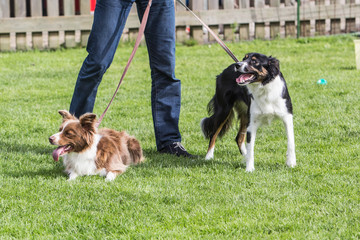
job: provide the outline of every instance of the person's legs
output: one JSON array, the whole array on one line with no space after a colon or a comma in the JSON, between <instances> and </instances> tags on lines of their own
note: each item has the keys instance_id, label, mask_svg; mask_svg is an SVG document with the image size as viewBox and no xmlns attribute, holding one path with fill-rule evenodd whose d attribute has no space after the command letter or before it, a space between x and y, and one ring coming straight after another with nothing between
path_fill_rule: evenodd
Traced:
<instances>
[{"instance_id":1,"label":"person's legs","mask_svg":"<svg viewBox=\"0 0 360 240\"><path fill-rule=\"evenodd\" d=\"M181 100L181 84L179 79L175 78L175 21L174 0L154 0L150 9L148 21L145 31L145 35L149 56L152 81L152 90L151 95L153 120L156 140L157 149L161 150L165 147L175 142L181 142L181 137L178 126L179 120ZM140 19L141 19L145 10L148 0L136 0Z\"/></svg>"},{"instance_id":2,"label":"person's legs","mask_svg":"<svg viewBox=\"0 0 360 240\"><path fill-rule=\"evenodd\" d=\"M94 15L94 20L87 47L88 55L84 61L78 76L70 107L70 113L71 113L78 117L87 112L92 112L97 92L98 87L102 79L103 75L110 65L112 61L122 33L129 13L132 5L135 0L97 0L96 9Z\"/></svg>"}]
</instances>

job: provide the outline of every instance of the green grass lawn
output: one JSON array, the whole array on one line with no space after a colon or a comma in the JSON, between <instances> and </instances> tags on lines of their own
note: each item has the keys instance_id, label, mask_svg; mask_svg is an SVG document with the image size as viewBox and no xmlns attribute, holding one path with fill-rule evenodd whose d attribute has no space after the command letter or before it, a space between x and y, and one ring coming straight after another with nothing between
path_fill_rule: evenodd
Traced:
<instances>
[{"instance_id":1,"label":"green grass lawn","mask_svg":"<svg viewBox=\"0 0 360 240\"><path fill-rule=\"evenodd\" d=\"M218 141L214 160L204 161L208 143L201 135L199 121L207 115L206 106L215 91L215 76L233 62L218 44L188 47L178 45L176 74L182 81L182 105L180 127L184 144L188 151L201 156L197 161L156 154L150 106L151 81L146 47L140 47L116 99L102 123L102 127L126 130L140 140L146 157L146 163L131 168L111 183L98 176L82 177L68 183L61 161L53 162L51 155L54 148L48 142L48 137L57 131L61 120L58 110L68 109L77 75L86 54L86 49L61 50L53 52L32 52L0 53L0 239L360 239L360 123L360 73L355 67L353 38L349 36L338 37L242 42L227 45L241 59L246 52L258 52L278 57L293 100L296 149L298 166L292 170L286 167L286 138L283 124L279 121L258 131L255 149L255 172L247 174L234 139L238 129L234 127L223 139ZM132 48L125 44L118 49L114 62L106 74L100 86L94 112L99 115L103 112L117 84ZM326 86L315 84L321 77L329 81Z\"/></svg>"}]
</instances>

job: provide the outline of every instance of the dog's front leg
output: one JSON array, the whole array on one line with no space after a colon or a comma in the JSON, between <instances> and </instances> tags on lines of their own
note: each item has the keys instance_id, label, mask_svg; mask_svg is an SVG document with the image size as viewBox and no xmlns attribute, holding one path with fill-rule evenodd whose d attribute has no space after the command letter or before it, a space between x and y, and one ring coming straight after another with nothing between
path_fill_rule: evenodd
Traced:
<instances>
[{"instance_id":1,"label":"dog's front leg","mask_svg":"<svg viewBox=\"0 0 360 240\"><path fill-rule=\"evenodd\" d=\"M256 134L258 126L257 125L255 122L251 122L248 128L247 135L247 146L246 144L247 149L247 153L245 157L246 161L246 171L248 172L252 172L255 170L254 165L254 150Z\"/></svg>"},{"instance_id":2,"label":"dog's front leg","mask_svg":"<svg viewBox=\"0 0 360 240\"><path fill-rule=\"evenodd\" d=\"M284 115L283 120L286 129L287 137L287 160L286 162L287 166L291 167L295 167L296 165L295 145L294 134L293 119L293 115L291 114L289 114L285 116Z\"/></svg>"},{"instance_id":3,"label":"dog's front leg","mask_svg":"<svg viewBox=\"0 0 360 240\"><path fill-rule=\"evenodd\" d=\"M71 181L77 178L78 176L78 174L73 171L70 171L69 173L69 177L68 181Z\"/></svg>"}]
</instances>

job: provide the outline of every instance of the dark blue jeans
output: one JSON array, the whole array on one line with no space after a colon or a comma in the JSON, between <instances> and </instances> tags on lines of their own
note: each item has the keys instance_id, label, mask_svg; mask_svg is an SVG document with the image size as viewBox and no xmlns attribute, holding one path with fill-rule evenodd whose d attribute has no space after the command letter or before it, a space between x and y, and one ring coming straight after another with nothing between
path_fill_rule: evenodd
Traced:
<instances>
[{"instance_id":1,"label":"dark blue jeans","mask_svg":"<svg viewBox=\"0 0 360 240\"><path fill-rule=\"evenodd\" d=\"M181 137L178 126L181 100L181 85L180 80L175 77L175 19L174 4L173 0L154 0L151 7L147 25L145 31L145 37L149 56L152 81L151 99L153 120L157 149L159 150L173 142L181 142ZM148 0L98 0L94 15L94 20L87 47L88 55L83 63L79 73L70 107L70 112L78 117L87 112L92 112L94 105L98 87L104 74L112 62L129 13L133 2L136 2L139 15L139 19L141 19L146 8ZM136 116L136 109L134 109L134 116Z\"/></svg>"}]
</instances>

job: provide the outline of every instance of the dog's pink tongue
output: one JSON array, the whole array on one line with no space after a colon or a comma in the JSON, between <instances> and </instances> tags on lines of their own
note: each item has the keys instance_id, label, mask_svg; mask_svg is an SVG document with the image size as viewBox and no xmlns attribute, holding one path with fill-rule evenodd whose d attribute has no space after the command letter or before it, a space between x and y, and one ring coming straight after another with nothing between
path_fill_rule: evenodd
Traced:
<instances>
[{"instance_id":1,"label":"dog's pink tongue","mask_svg":"<svg viewBox=\"0 0 360 240\"><path fill-rule=\"evenodd\" d=\"M245 82L252 77L252 74L241 74L236 80L237 83L243 83Z\"/></svg>"},{"instance_id":2,"label":"dog's pink tongue","mask_svg":"<svg viewBox=\"0 0 360 240\"><path fill-rule=\"evenodd\" d=\"M54 160L54 161L58 161L61 154L64 153L65 149L65 146L61 146L59 147L53 151L52 155Z\"/></svg>"}]
</instances>

